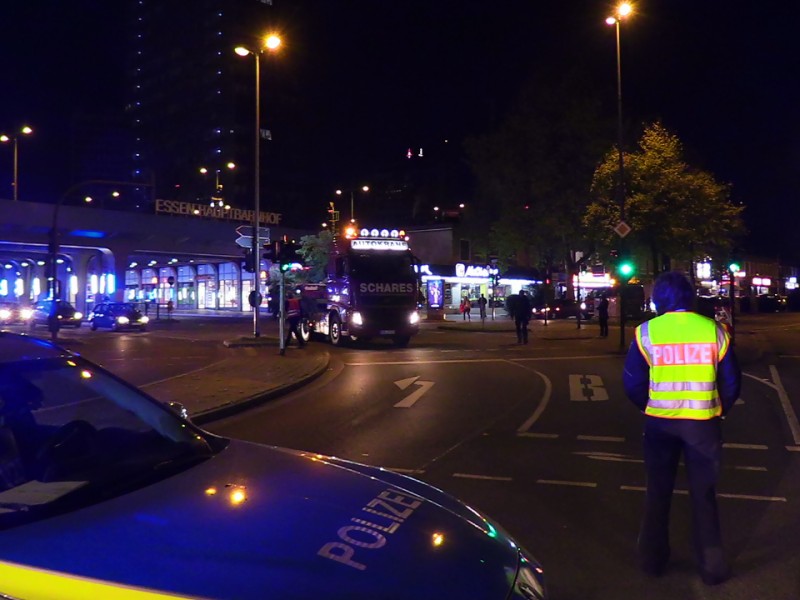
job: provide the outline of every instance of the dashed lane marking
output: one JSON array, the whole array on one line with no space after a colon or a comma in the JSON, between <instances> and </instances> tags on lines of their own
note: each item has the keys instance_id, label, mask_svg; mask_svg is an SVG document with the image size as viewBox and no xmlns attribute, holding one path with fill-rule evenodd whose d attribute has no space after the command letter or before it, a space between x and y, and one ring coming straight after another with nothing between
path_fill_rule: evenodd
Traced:
<instances>
[{"instance_id":1,"label":"dashed lane marking","mask_svg":"<svg viewBox=\"0 0 800 600\"><path fill-rule=\"evenodd\" d=\"M756 444L732 443L723 443L723 448L736 449L759 450L768 450L768 445Z\"/></svg>"},{"instance_id":2,"label":"dashed lane marking","mask_svg":"<svg viewBox=\"0 0 800 600\"><path fill-rule=\"evenodd\" d=\"M526 437L542 439L557 439L559 436L559 434L544 433L526 432L517 432L517 437Z\"/></svg>"},{"instance_id":3,"label":"dashed lane marking","mask_svg":"<svg viewBox=\"0 0 800 600\"><path fill-rule=\"evenodd\" d=\"M742 494L737 494L717 492L717 496L722 498L760 501L771 502L787 502L786 497L774 496L766 496ZM641 486L623 486L619 486L621 490L630 491L646 492L646 488ZM676 489L673 494L685 495L689 495L689 490L684 490Z\"/></svg>"},{"instance_id":4,"label":"dashed lane marking","mask_svg":"<svg viewBox=\"0 0 800 600\"><path fill-rule=\"evenodd\" d=\"M473 474L461 473L453 473L452 476L458 478L479 480L492 481L498 481L509 482L513 480L511 477L493 476L489 476Z\"/></svg>"},{"instance_id":5,"label":"dashed lane marking","mask_svg":"<svg viewBox=\"0 0 800 600\"><path fill-rule=\"evenodd\" d=\"M607 436L585 435L578 435L576 440L583 441L590 441L607 442L624 443L627 439L623 437L613 436Z\"/></svg>"},{"instance_id":6,"label":"dashed lane marking","mask_svg":"<svg viewBox=\"0 0 800 600\"><path fill-rule=\"evenodd\" d=\"M753 471L767 472L769 470L765 467L761 466L753 466L737 465L732 467L736 470Z\"/></svg>"},{"instance_id":7,"label":"dashed lane marking","mask_svg":"<svg viewBox=\"0 0 800 600\"><path fill-rule=\"evenodd\" d=\"M793 452L800 452L800 446L791 446L787 445L786 448L788 451Z\"/></svg>"},{"instance_id":8,"label":"dashed lane marking","mask_svg":"<svg viewBox=\"0 0 800 600\"><path fill-rule=\"evenodd\" d=\"M418 469L395 468L389 467L385 467L385 469L391 471L396 472L401 474L416 475L424 474L426 470Z\"/></svg>"},{"instance_id":9,"label":"dashed lane marking","mask_svg":"<svg viewBox=\"0 0 800 600\"><path fill-rule=\"evenodd\" d=\"M569 481L563 480L539 479L535 482L539 484L550 485L558 485L574 487L582 487L597 488L598 484L594 482Z\"/></svg>"}]
</instances>

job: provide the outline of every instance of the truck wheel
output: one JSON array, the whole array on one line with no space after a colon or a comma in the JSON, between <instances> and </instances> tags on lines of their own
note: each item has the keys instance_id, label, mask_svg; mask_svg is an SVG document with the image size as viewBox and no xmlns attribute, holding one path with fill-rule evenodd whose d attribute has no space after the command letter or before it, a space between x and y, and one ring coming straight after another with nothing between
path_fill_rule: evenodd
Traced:
<instances>
[{"instance_id":1,"label":"truck wheel","mask_svg":"<svg viewBox=\"0 0 800 600\"><path fill-rule=\"evenodd\" d=\"M338 346L342 345L341 323L340 319L336 314L330 318L329 330L329 334L331 345Z\"/></svg>"},{"instance_id":2,"label":"truck wheel","mask_svg":"<svg viewBox=\"0 0 800 600\"><path fill-rule=\"evenodd\" d=\"M396 336L393 338L395 347L402 347L407 347L410 341L411 336L405 335L407 336Z\"/></svg>"},{"instance_id":3,"label":"truck wheel","mask_svg":"<svg viewBox=\"0 0 800 600\"><path fill-rule=\"evenodd\" d=\"M311 330L308 323L305 319L301 321L299 329L301 339L304 343L308 343L311 337Z\"/></svg>"}]
</instances>

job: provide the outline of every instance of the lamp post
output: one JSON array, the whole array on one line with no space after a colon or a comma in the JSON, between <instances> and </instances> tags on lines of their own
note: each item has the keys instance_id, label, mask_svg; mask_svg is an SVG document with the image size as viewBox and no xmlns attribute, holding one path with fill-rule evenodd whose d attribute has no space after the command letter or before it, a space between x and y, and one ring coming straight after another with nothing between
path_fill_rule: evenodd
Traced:
<instances>
[{"instance_id":1,"label":"lamp post","mask_svg":"<svg viewBox=\"0 0 800 600\"><path fill-rule=\"evenodd\" d=\"M350 207L351 211L350 220L351 223L355 223L354 212L354 189L351 188L349 192L350 194ZM369 192L370 189L368 185L362 185L359 189L363 192ZM337 189L336 194L340 196L344 193L342 189Z\"/></svg>"},{"instance_id":2,"label":"lamp post","mask_svg":"<svg viewBox=\"0 0 800 600\"><path fill-rule=\"evenodd\" d=\"M615 26L616 42L617 86L617 110L618 114L617 131L618 159L618 184L617 189L620 212L620 225L624 224L625 218L625 195L624 172L623 141L622 92L621 60L620 27L621 21L629 16L633 11L632 5L628 2L622 2L617 7L614 14L606 18L606 24ZM620 300L620 350L624 350L625 344L625 289L626 283L621 287ZM624 236L619 244L624 246ZM624 256L624 252L620 251L620 256Z\"/></svg>"},{"instance_id":3,"label":"lamp post","mask_svg":"<svg viewBox=\"0 0 800 600\"><path fill-rule=\"evenodd\" d=\"M282 42L277 35L269 35L264 39L263 48L253 51L243 46L235 47L236 55L242 56L253 55L255 65L255 112L254 145L254 213L253 222L252 253L254 264L254 284L256 300L253 304L253 334L256 338L260 337L260 330L259 307L261 297L260 290L260 242L259 238L260 216L260 180L259 175L260 165L260 52L264 49L271 51L276 51ZM283 311L283 298L281 298L281 315ZM280 334L283 336L282 326ZM283 285L280 289L283 293Z\"/></svg>"},{"instance_id":4,"label":"lamp post","mask_svg":"<svg viewBox=\"0 0 800 600\"><path fill-rule=\"evenodd\" d=\"M13 200L18 202L18 140L20 135L29 135L33 133L33 129L28 126L23 126L17 135L11 136L4 134L0 135L0 142L7 143L5 142L13 141Z\"/></svg>"}]
</instances>

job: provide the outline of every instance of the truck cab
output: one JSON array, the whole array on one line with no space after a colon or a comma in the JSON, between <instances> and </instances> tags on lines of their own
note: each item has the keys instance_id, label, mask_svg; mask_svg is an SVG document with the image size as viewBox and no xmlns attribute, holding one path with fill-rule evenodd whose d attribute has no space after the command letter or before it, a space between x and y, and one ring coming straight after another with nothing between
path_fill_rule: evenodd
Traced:
<instances>
[{"instance_id":1,"label":"truck cab","mask_svg":"<svg viewBox=\"0 0 800 600\"><path fill-rule=\"evenodd\" d=\"M416 307L419 294L419 279L414 267L417 261L411 252L404 232L397 230L360 229L348 228L344 237L335 241L328 265L328 275L324 284L308 285L303 291L307 305L313 306L313 315L307 315L309 324L314 331L327 337L333 345L338 345L347 340L367 340L377 337L390 338L398 347L404 347L419 330L420 317Z\"/></svg>"}]
</instances>

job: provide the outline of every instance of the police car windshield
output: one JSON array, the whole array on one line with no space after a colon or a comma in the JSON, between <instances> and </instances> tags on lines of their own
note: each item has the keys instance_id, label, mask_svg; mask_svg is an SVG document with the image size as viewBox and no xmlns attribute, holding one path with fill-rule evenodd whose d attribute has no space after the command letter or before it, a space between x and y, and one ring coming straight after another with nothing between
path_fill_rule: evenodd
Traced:
<instances>
[{"instance_id":1,"label":"police car windshield","mask_svg":"<svg viewBox=\"0 0 800 600\"><path fill-rule=\"evenodd\" d=\"M163 478L209 457L220 448L219 440L198 430L160 404L93 365L73 357L31 360L0 364L0 530L107 499Z\"/></svg>"},{"instance_id":2,"label":"police car windshield","mask_svg":"<svg viewBox=\"0 0 800 600\"><path fill-rule=\"evenodd\" d=\"M410 253L385 250L377 251L354 254L350 256L351 273L354 278L363 281L405 281L416 278Z\"/></svg>"}]
</instances>

